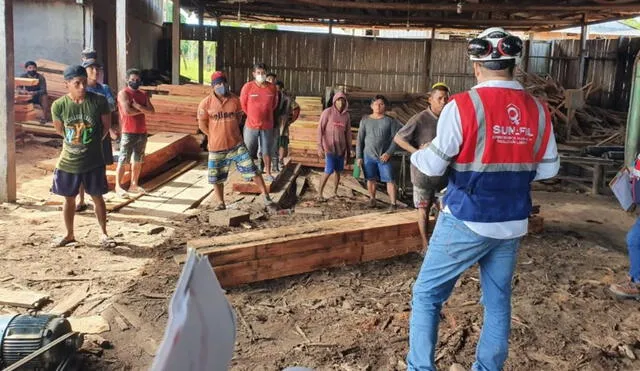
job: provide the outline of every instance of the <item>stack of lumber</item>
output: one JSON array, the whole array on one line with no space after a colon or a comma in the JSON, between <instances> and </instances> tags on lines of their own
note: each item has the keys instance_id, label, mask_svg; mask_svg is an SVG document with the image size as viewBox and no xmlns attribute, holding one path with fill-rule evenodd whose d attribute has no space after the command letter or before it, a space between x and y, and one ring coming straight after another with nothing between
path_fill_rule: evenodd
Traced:
<instances>
[{"instance_id":1,"label":"stack of lumber","mask_svg":"<svg viewBox=\"0 0 640 371\"><path fill-rule=\"evenodd\" d=\"M47 91L51 102L66 94L67 92L63 76L63 71L68 65L44 59L40 59L36 61L38 68L38 72L45 77L47 84Z\"/></svg>"},{"instance_id":2,"label":"stack of lumber","mask_svg":"<svg viewBox=\"0 0 640 371\"><path fill-rule=\"evenodd\" d=\"M193 136L186 134L163 132L150 136L148 139L145 152L145 161L141 172L140 179L144 178L154 174L168 162L176 157L187 154L197 154L199 151L199 145ZM47 171L54 171L57 162L57 158L37 162L36 166ZM115 174L116 164L107 166L107 178L110 190L115 187ZM130 182L130 171L125 171L122 182L124 187Z\"/></svg>"},{"instance_id":3,"label":"stack of lumber","mask_svg":"<svg viewBox=\"0 0 640 371\"><path fill-rule=\"evenodd\" d=\"M549 76L541 76L525 72L518 68L516 72L516 77L531 94L541 98L547 102L552 115L556 137L560 143L574 144L580 146L592 144L623 144L625 135L626 113L613 110L605 109L587 104L575 111L575 116L567 108L565 89ZM601 88L589 83L580 89L584 92L584 102L588 101L589 96ZM568 125L570 132L567 136Z\"/></svg>"},{"instance_id":4,"label":"stack of lumber","mask_svg":"<svg viewBox=\"0 0 640 371\"><path fill-rule=\"evenodd\" d=\"M366 91L355 87L346 87L342 88L333 88L334 93L340 90L344 92L349 103L349 111L352 123L352 127L358 127L362 117L371 114L370 102L372 98L379 94L385 96L391 105L387 109L387 114L404 124L415 114L427 108L426 98L429 94L421 93L393 92Z\"/></svg>"},{"instance_id":5,"label":"stack of lumber","mask_svg":"<svg viewBox=\"0 0 640 371\"><path fill-rule=\"evenodd\" d=\"M296 98L296 102L300 105L300 114L298 120L291 125L289 131L289 156L293 162L299 163L306 166L319 167L324 167L324 159L319 157L317 153L317 149L318 137L317 133L320 116L323 110L322 99L318 97L301 96Z\"/></svg>"},{"instance_id":6,"label":"stack of lumber","mask_svg":"<svg viewBox=\"0 0 640 371\"><path fill-rule=\"evenodd\" d=\"M32 98L32 96L24 93L24 88L38 85L38 79L22 78L15 77L14 82L15 89L14 104L15 122L37 121L39 117L38 112L32 103L28 103Z\"/></svg>"},{"instance_id":7,"label":"stack of lumber","mask_svg":"<svg viewBox=\"0 0 640 371\"><path fill-rule=\"evenodd\" d=\"M353 217L316 222L304 225L289 226L245 233L191 240L187 242L187 247L196 249L198 253L208 256L220 283L226 287L314 271L320 269L388 258L420 250L422 245L417 222L417 215L413 212L367 214ZM174 258L179 263L184 262L185 255L179 255Z\"/></svg>"},{"instance_id":8,"label":"stack of lumber","mask_svg":"<svg viewBox=\"0 0 640 371\"><path fill-rule=\"evenodd\" d=\"M151 94L151 101L155 109L155 114L150 114L146 115L147 128L149 133L166 132L171 132L189 134L197 134L198 130L197 115L197 108L201 100L211 93L211 86L191 84L183 85L172 85L164 84L156 86L143 86L141 89Z\"/></svg>"},{"instance_id":9,"label":"stack of lumber","mask_svg":"<svg viewBox=\"0 0 640 371\"><path fill-rule=\"evenodd\" d=\"M392 105L390 110L387 111L387 115L393 117L399 121L404 126L413 116L417 114L428 108L427 98L424 96L405 103L397 103Z\"/></svg>"}]
</instances>

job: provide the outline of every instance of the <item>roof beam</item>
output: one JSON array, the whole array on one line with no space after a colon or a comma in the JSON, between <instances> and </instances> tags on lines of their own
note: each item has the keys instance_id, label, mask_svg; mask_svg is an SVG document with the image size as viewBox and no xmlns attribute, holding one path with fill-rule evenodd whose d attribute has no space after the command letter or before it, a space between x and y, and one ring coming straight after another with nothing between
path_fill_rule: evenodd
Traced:
<instances>
[{"instance_id":1,"label":"roof beam","mask_svg":"<svg viewBox=\"0 0 640 371\"><path fill-rule=\"evenodd\" d=\"M577 23L575 19L548 19L532 20L528 19L516 20L511 19L493 20L472 19L455 17L456 18L413 16L378 17L374 18L370 16L359 14L327 12L320 12L302 9L292 8L285 9L279 8L245 4L240 8L241 12L254 15L260 14L264 15L280 17L290 17L302 19L332 19L343 20L347 23L354 22L365 22L375 24L380 24L407 23L414 24L418 23L433 26L446 26L451 25L481 27L500 26L532 27L533 26L563 26ZM231 4L220 4L216 5L216 10L223 11L230 15L237 14L238 6Z\"/></svg>"},{"instance_id":2,"label":"roof beam","mask_svg":"<svg viewBox=\"0 0 640 371\"><path fill-rule=\"evenodd\" d=\"M628 11L640 13L640 1L634 1L634 3L618 3L596 4L588 5L586 4L576 5L561 3L554 5L518 4L513 3L503 4L471 3L464 3L462 7L463 11L487 11L487 7L494 11L536 11L543 12L560 10L564 11L577 12L609 10L614 11ZM358 2L326 0L289 0L285 2L291 4L292 2L325 7L348 9L369 9L384 10L407 11L450 11L455 12L457 8L457 4L453 2L446 3L432 4L393 3L385 2ZM283 0L260 0L261 3L282 4Z\"/></svg>"}]
</instances>

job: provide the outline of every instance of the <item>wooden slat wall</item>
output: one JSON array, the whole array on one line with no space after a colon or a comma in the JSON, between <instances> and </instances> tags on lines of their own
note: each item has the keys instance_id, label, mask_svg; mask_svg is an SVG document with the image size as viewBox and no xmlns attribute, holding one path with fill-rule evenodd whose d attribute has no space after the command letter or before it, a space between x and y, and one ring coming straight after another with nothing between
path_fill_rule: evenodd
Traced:
<instances>
[{"instance_id":1,"label":"wooden slat wall","mask_svg":"<svg viewBox=\"0 0 640 371\"><path fill-rule=\"evenodd\" d=\"M275 71L291 91L298 95L323 95L326 85L348 85L370 90L386 91L425 92L433 82L443 81L448 84L454 93L469 89L475 84L472 66L467 57L465 40L434 40L433 55L429 56L430 40L386 39L254 29L222 27L221 39L222 61L224 69L230 74L233 90L239 91L243 83L251 79L250 66L257 61L265 62L271 70ZM588 40L586 82L592 81L602 89L590 96L590 103L609 108L627 110L630 91L629 81L633 66L633 59L640 48L640 39L622 38L618 40ZM554 41L534 41L530 54L529 71L543 75L549 75L567 88L576 87L576 71L578 67L579 40L558 40ZM197 40L197 26L183 25L183 39ZM215 41L220 31L215 27L205 27L205 40ZM432 81L429 81L429 62L432 58ZM165 35L170 35L170 25L166 25Z\"/></svg>"}]
</instances>

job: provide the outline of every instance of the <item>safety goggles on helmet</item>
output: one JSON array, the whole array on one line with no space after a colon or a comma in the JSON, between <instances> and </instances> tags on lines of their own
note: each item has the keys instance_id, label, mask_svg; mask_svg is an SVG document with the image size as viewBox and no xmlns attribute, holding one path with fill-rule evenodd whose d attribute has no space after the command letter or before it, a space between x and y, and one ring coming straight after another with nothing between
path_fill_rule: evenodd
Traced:
<instances>
[{"instance_id":1,"label":"safety goggles on helmet","mask_svg":"<svg viewBox=\"0 0 640 371\"><path fill-rule=\"evenodd\" d=\"M522 53L522 43L521 39L510 34L501 28L494 27L488 29L481 33L478 37L471 40L468 44L467 52L472 61L484 61L507 60L514 59Z\"/></svg>"}]
</instances>

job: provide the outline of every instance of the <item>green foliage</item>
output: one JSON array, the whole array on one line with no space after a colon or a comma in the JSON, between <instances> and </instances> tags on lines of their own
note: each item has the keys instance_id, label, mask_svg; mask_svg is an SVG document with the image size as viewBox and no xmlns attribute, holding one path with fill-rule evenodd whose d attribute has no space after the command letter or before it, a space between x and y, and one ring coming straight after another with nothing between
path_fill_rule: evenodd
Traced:
<instances>
[{"instance_id":1,"label":"green foliage","mask_svg":"<svg viewBox=\"0 0 640 371\"><path fill-rule=\"evenodd\" d=\"M165 22L170 23L174 22L173 21L173 1L169 0L165 0L164 8L165 12L164 16ZM186 18L182 13L180 16L180 23L186 23Z\"/></svg>"}]
</instances>

